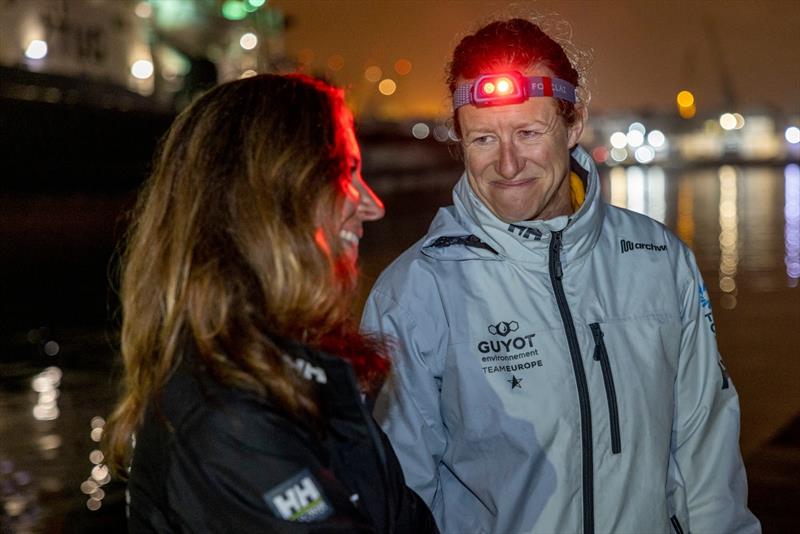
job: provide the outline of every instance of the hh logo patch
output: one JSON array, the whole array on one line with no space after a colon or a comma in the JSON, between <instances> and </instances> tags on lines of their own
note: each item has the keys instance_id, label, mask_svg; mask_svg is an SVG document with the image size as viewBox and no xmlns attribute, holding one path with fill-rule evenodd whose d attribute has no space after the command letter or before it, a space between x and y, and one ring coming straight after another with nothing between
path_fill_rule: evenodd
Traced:
<instances>
[{"instance_id":1,"label":"hh logo patch","mask_svg":"<svg viewBox=\"0 0 800 534\"><path fill-rule=\"evenodd\" d=\"M265 502L276 516L289 521L308 522L323 520L331 515L333 510L310 472L306 469L291 478L263 495Z\"/></svg>"}]
</instances>

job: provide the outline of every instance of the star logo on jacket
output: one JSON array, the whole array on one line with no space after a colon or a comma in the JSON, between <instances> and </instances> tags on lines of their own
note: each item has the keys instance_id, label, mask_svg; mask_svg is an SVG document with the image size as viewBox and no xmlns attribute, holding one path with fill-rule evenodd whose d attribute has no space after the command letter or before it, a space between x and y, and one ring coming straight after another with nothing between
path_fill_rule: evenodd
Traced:
<instances>
[{"instance_id":1,"label":"star logo on jacket","mask_svg":"<svg viewBox=\"0 0 800 534\"><path fill-rule=\"evenodd\" d=\"M512 390L516 388L522 388L521 383L523 379L522 378L518 378L514 375L513 374L511 380L507 380L511 385Z\"/></svg>"}]
</instances>

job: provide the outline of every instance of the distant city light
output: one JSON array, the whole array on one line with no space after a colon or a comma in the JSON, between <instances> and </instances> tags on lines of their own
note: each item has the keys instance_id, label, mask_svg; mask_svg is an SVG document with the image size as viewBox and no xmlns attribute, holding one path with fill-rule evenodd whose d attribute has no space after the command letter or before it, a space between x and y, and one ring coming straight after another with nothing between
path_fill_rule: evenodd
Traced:
<instances>
[{"instance_id":1,"label":"distant city light","mask_svg":"<svg viewBox=\"0 0 800 534\"><path fill-rule=\"evenodd\" d=\"M59 352L60 348L59 344L55 341L51 340L46 343L43 348L45 353L49 356L56 356Z\"/></svg>"},{"instance_id":2,"label":"distant city light","mask_svg":"<svg viewBox=\"0 0 800 534\"><path fill-rule=\"evenodd\" d=\"M334 54L328 58L327 65L330 70L337 71L341 70L345 66L345 61L343 56L339 54Z\"/></svg>"},{"instance_id":3,"label":"distant city light","mask_svg":"<svg viewBox=\"0 0 800 534\"><path fill-rule=\"evenodd\" d=\"M736 126L737 122L736 118L733 114L729 113L725 113L720 116L719 121L720 125L724 130L728 131L733 130Z\"/></svg>"},{"instance_id":4,"label":"distant city light","mask_svg":"<svg viewBox=\"0 0 800 534\"><path fill-rule=\"evenodd\" d=\"M441 124L436 126L433 130L433 135L436 140L440 142L444 142L448 140L449 134L447 126Z\"/></svg>"},{"instance_id":5,"label":"distant city light","mask_svg":"<svg viewBox=\"0 0 800 534\"><path fill-rule=\"evenodd\" d=\"M266 2L266 0L246 0L248 4L256 8L263 6Z\"/></svg>"},{"instance_id":6,"label":"distant city light","mask_svg":"<svg viewBox=\"0 0 800 534\"><path fill-rule=\"evenodd\" d=\"M252 77L257 75L256 71L252 69L247 69L241 73L240 78L241 79Z\"/></svg>"},{"instance_id":7,"label":"distant city light","mask_svg":"<svg viewBox=\"0 0 800 534\"><path fill-rule=\"evenodd\" d=\"M594 148L591 153L592 157L596 163L605 163L609 157L609 153L606 147L601 145Z\"/></svg>"},{"instance_id":8,"label":"distant city light","mask_svg":"<svg viewBox=\"0 0 800 534\"><path fill-rule=\"evenodd\" d=\"M629 131L626 136L627 144L634 148L641 146L644 142L644 136L642 132L637 129Z\"/></svg>"},{"instance_id":9,"label":"distant city light","mask_svg":"<svg viewBox=\"0 0 800 534\"><path fill-rule=\"evenodd\" d=\"M430 129L428 125L422 122L417 122L412 127L412 134L415 138L420 139L424 139L428 137L430 133Z\"/></svg>"},{"instance_id":10,"label":"distant city light","mask_svg":"<svg viewBox=\"0 0 800 534\"><path fill-rule=\"evenodd\" d=\"M135 7L134 12L138 17L143 18L151 18L153 10L150 3L146 1L140 1Z\"/></svg>"},{"instance_id":11,"label":"distant city light","mask_svg":"<svg viewBox=\"0 0 800 534\"><path fill-rule=\"evenodd\" d=\"M616 162L622 162L626 160L628 156L628 151L624 148L613 148L611 151L611 158Z\"/></svg>"},{"instance_id":12,"label":"distant city light","mask_svg":"<svg viewBox=\"0 0 800 534\"><path fill-rule=\"evenodd\" d=\"M646 129L642 123L638 122L634 122L629 126L628 130L629 132L636 131L637 131L644 135L646 131Z\"/></svg>"},{"instance_id":13,"label":"distant city light","mask_svg":"<svg viewBox=\"0 0 800 534\"><path fill-rule=\"evenodd\" d=\"M258 44L258 38L255 34L251 32L247 32L240 37L239 43L242 48L246 50L253 50Z\"/></svg>"},{"instance_id":14,"label":"distant city light","mask_svg":"<svg viewBox=\"0 0 800 534\"><path fill-rule=\"evenodd\" d=\"M407 59L402 58L397 60L394 65L394 69L396 73L402 76L409 74L412 70L412 66L411 62Z\"/></svg>"},{"instance_id":15,"label":"distant city light","mask_svg":"<svg viewBox=\"0 0 800 534\"><path fill-rule=\"evenodd\" d=\"M695 104L695 98L691 91L683 90L678 93L676 100L679 107L684 108L692 108Z\"/></svg>"},{"instance_id":16,"label":"distant city light","mask_svg":"<svg viewBox=\"0 0 800 534\"><path fill-rule=\"evenodd\" d=\"M386 78L379 83L378 88L379 92L384 95L387 96L394 94L397 88L396 83L392 79Z\"/></svg>"},{"instance_id":17,"label":"distant city light","mask_svg":"<svg viewBox=\"0 0 800 534\"><path fill-rule=\"evenodd\" d=\"M364 73L364 77L370 82L374 83L379 81L382 76L382 70L377 66L372 65L366 68Z\"/></svg>"},{"instance_id":18,"label":"distant city light","mask_svg":"<svg viewBox=\"0 0 800 534\"><path fill-rule=\"evenodd\" d=\"M226 0L223 4L221 10L223 17L228 20L241 20L247 17L248 12L241 0Z\"/></svg>"},{"instance_id":19,"label":"distant city light","mask_svg":"<svg viewBox=\"0 0 800 534\"><path fill-rule=\"evenodd\" d=\"M696 107L694 105L686 107L679 107L679 114L682 118L686 119L690 119L694 117L696 113Z\"/></svg>"},{"instance_id":20,"label":"distant city light","mask_svg":"<svg viewBox=\"0 0 800 534\"><path fill-rule=\"evenodd\" d=\"M652 147L648 145L644 145L636 149L634 156L637 162L644 164L650 163L654 160L655 156L655 151Z\"/></svg>"},{"instance_id":21,"label":"distant city light","mask_svg":"<svg viewBox=\"0 0 800 534\"><path fill-rule=\"evenodd\" d=\"M785 131L785 140L791 144L800 144L800 128L794 126L790 126Z\"/></svg>"},{"instance_id":22,"label":"distant city light","mask_svg":"<svg viewBox=\"0 0 800 534\"><path fill-rule=\"evenodd\" d=\"M620 149L624 148L627 144L627 137L625 133L617 131L613 133L610 137L610 142L613 148L617 148Z\"/></svg>"},{"instance_id":23,"label":"distant city light","mask_svg":"<svg viewBox=\"0 0 800 534\"><path fill-rule=\"evenodd\" d=\"M142 80L150 78L152 76L154 69L153 64L150 60L142 59L136 61L131 68L131 72L134 77Z\"/></svg>"},{"instance_id":24,"label":"distant city light","mask_svg":"<svg viewBox=\"0 0 800 534\"><path fill-rule=\"evenodd\" d=\"M734 113L733 115L735 119L736 123L735 124L734 129L739 129L743 128L745 124L745 120L743 116L742 115L738 113Z\"/></svg>"},{"instance_id":25,"label":"distant city light","mask_svg":"<svg viewBox=\"0 0 800 534\"><path fill-rule=\"evenodd\" d=\"M40 40L32 40L28 45L25 52L25 56L30 59L42 59L47 55L48 51L48 47L46 41Z\"/></svg>"},{"instance_id":26,"label":"distant city light","mask_svg":"<svg viewBox=\"0 0 800 534\"><path fill-rule=\"evenodd\" d=\"M666 141L665 135L659 130L653 130L647 134L647 141L653 148L658 149L664 146Z\"/></svg>"}]
</instances>

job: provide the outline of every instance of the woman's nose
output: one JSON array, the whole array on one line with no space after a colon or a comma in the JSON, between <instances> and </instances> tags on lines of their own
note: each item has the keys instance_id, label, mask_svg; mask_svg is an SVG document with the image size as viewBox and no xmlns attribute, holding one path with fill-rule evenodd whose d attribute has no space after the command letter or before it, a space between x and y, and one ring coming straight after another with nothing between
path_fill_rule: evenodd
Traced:
<instances>
[{"instance_id":1,"label":"woman's nose","mask_svg":"<svg viewBox=\"0 0 800 534\"><path fill-rule=\"evenodd\" d=\"M358 179L354 180L354 184L360 194L360 199L358 209L358 213L363 220L370 221L381 219L384 215L385 211L383 203L377 195L366 183L359 175Z\"/></svg>"},{"instance_id":2,"label":"woman's nose","mask_svg":"<svg viewBox=\"0 0 800 534\"><path fill-rule=\"evenodd\" d=\"M501 142L500 147L500 151L497 171L503 178L510 180L516 177L523 167L522 159L519 155L516 148L512 142Z\"/></svg>"}]
</instances>

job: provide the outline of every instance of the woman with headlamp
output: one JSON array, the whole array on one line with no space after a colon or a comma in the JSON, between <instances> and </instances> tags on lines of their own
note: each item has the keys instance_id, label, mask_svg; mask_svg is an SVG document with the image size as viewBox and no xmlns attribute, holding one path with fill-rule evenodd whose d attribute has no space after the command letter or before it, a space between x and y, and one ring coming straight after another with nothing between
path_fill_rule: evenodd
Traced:
<instances>
[{"instance_id":1,"label":"woman with headlamp","mask_svg":"<svg viewBox=\"0 0 800 534\"><path fill-rule=\"evenodd\" d=\"M440 209L427 235L396 260L379 278L366 305L361 328L397 338L396 361L375 410L398 453L407 481L431 507L443 532L622 532L759 532L759 523L746 507L746 478L738 446L739 412L737 395L718 354L705 288L691 251L664 226L644 216L607 205L600 195L598 173L589 155L578 144L587 115L579 78L562 47L529 21L514 19L490 24L460 41L448 70L456 124L466 169L453 191L453 206Z\"/></svg>"}]
</instances>

